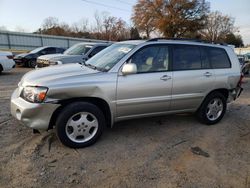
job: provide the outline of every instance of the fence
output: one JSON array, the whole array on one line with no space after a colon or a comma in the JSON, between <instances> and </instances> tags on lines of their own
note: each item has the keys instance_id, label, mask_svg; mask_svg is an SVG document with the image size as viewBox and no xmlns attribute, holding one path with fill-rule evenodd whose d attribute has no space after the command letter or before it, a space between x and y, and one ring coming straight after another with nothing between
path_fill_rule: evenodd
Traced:
<instances>
[{"instance_id":1,"label":"fence","mask_svg":"<svg viewBox=\"0 0 250 188\"><path fill-rule=\"evenodd\" d=\"M235 48L235 53L241 55L248 53L250 53L250 47L246 48Z\"/></svg>"},{"instance_id":2,"label":"fence","mask_svg":"<svg viewBox=\"0 0 250 188\"><path fill-rule=\"evenodd\" d=\"M59 47L68 48L73 45L80 42L106 42L108 41L90 39L80 38L64 37L58 36L44 35L36 34L24 33L14 32L4 31L0 31L0 49L5 50L9 49L12 50L31 50L38 47L45 46L52 46Z\"/></svg>"}]
</instances>

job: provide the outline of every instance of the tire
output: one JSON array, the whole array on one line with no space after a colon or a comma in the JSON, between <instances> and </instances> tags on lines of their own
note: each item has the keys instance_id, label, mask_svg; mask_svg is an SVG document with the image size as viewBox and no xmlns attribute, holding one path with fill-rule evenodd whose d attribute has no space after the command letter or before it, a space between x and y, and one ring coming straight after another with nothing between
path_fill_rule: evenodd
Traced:
<instances>
[{"instance_id":1,"label":"tire","mask_svg":"<svg viewBox=\"0 0 250 188\"><path fill-rule=\"evenodd\" d=\"M56 124L56 132L59 139L64 145L73 148L81 148L89 146L95 143L102 134L103 131L106 124L104 115L102 111L96 106L90 103L86 102L75 102L68 105L62 110L57 119Z\"/></svg>"},{"instance_id":2,"label":"tire","mask_svg":"<svg viewBox=\"0 0 250 188\"><path fill-rule=\"evenodd\" d=\"M207 96L197 111L197 116L199 121L204 124L208 125L212 125L218 123L223 117L225 113L227 106L227 100L225 96L222 93L218 92L213 92Z\"/></svg>"},{"instance_id":3,"label":"tire","mask_svg":"<svg viewBox=\"0 0 250 188\"><path fill-rule=\"evenodd\" d=\"M37 67L36 66L36 60L34 59L30 60L28 63L28 67L33 68Z\"/></svg>"}]
</instances>

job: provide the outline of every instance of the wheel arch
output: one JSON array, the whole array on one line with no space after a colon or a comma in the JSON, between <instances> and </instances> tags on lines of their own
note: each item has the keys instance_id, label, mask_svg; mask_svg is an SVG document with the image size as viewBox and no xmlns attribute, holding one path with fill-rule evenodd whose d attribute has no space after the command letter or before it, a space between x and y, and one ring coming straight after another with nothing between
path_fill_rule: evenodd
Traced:
<instances>
[{"instance_id":1,"label":"wheel arch","mask_svg":"<svg viewBox=\"0 0 250 188\"><path fill-rule=\"evenodd\" d=\"M207 97L213 93L218 92L225 96L226 99L228 99L229 95L229 90L225 88L217 88L219 89L215 89L209 92L203 99L200 105L199 104L199 108L196 110L199 110L202 105Z\"/></svg>"},{"instance_id":2,"label":"wheel arch","mask_svg":"<svg viewBox=\"0 0 250 188\"><path fill-rule=\"evenodd\" d=\"M48 129L52 129L56 122L57 118L60 113L67 105L72 103L75 102L88 102L95 105L100 108L100 109L103 113L107 123L107 127L112 127L113 122L112 117L112 116L109 104L103 99L95 97L83 97L79 98L73 98L62 100L61 100L57 103L61 104L53 113L51 117L50 122L48 128Z\"/></svg>"},{"instance_id":3,"label":"wheel arch","mask_svg":"<svg viewBox=\"0 0 250 188\"><path fill-rule=\"evenodd\" d=\"M218 89L212 90L212 91L208 93L206 97L212 93L217 92L218 92L224 95L226 99L229 97L229 90L225 88L220 88Z\"/></svg>"}]
</instances>

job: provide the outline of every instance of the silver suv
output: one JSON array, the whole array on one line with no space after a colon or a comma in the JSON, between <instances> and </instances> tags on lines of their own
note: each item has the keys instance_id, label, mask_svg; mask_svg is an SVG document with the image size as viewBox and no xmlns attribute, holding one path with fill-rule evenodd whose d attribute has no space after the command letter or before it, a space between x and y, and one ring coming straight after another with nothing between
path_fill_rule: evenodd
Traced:
<instances>
[{"instance_id":1,"label":"silver suv","mask_svg":"<svg viewBox=\"0 0 250 188\"><path fill-rule=\"evenodd\" d=\"M175 113L191 112L195 113L200 121L205 124L210 125L217 123L223 118L228 102L236 99L241 91L241 76L239 62L231 47L226 46L180 40L152 39L148 41L127 41L114 44L105 49L83 64L72 64L49 67L32 71L24 75L13 95L11 101L11 112L13 116L29 127L38 130L48 130L55 126L58 137L62 143L67 146L77 148L92 145L101 135L106 125L112 127L115 122L128 119Z\"/></svg>"}]
</instances>

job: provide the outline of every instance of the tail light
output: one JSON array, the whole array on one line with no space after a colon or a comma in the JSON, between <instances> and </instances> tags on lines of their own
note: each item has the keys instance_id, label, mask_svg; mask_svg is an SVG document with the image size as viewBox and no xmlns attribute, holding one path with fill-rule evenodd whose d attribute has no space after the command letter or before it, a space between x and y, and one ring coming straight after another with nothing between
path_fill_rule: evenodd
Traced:
<instances>
[{"instance_id":1,"label":"tail light","mask_svg":"<svg viewBox=\"0 0 250 188\"><path fill-rule=\"evenodd\" d=\"M12 55L7 55L8 60L9 59L13 59L15 57Z\"/></svg>"}]
</instances>

